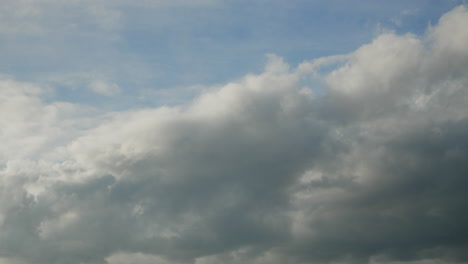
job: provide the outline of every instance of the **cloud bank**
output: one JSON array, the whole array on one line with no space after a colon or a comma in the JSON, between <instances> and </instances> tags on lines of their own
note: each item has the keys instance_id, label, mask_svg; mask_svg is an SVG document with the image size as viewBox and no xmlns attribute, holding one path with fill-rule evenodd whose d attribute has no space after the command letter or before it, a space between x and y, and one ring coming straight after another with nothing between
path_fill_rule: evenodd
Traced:
<instances>
[{"instance_id":1,"label":"cloud bank","mask_svg":"<svg viewBox=\"0 0 468 264\"><path fill-rule=\"evenodd\" d=\"M1 124L0 171L0 263L97 264L193 263L198 264L227 263L277 264L328 263L468 263L468 214L466 210L468 179L468 34L468 9L461 5L446 14L422 36L385 33L348 55L307 61L293 68L274 55L270 55L265 71L259 74L250 74L237 81L209 89L184 106L152 108L109 113L66 102L46 102L47 89L3 77L0 82L0 120ZM325 92L306 86L310 77L317 78ZM104 94L115 91L97 86L95 90ZM322 73L329 65L336 65L333 70Z\"/></svg>"}]
</instances>

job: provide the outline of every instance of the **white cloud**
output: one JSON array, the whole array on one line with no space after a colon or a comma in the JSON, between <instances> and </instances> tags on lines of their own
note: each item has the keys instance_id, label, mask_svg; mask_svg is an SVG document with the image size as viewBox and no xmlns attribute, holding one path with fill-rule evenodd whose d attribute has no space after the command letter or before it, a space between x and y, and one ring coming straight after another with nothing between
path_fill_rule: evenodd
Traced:
<instances>
[{"instance_id":1,"label":"white cloud","mask_svg":"<svg viewBox=\"0 0 468 264\"><path fill-rule=\"evenodd\" d=\"M409 10L411 9L405 9L401 11L399 15L392 17L390 20L395 26L400 27L403 25L403 21L405 17L413 15L416 13L418 13L419 10L417 9Z\"/></svg>"},{"instance_id":2,"label":"white cloud","mask_svg":"<svg viewBox=\"0 0 468 264\"><path fill-rule=\"evenodd\" d=\"M56 147L61 146L76 135L79 132L72 129L85 128L94 122L86 119L86 114L94 113L90 107L78 106L70 103L60 102L54 102L49 104L43 103L40 97L49 92L47 89L28 83L17 82L10 79L0 79L0 125L2 129L0 133L0 138L3 143L0 149L0 161L4 162L10 160L26 158L36 158Z\"/></svg>"},{"instance_id":3,"label":"white cloud","mask_svg":"<svg viewBox=\"0 0 468 264\"><path fill-rule=\"evenodd\" d=\"M114 83L110 83L102 80L93 80L89 85L90 89L96 93L107 96L111 96L119 94L121 90L118 85Z\"/></svg>"}]
</instances>

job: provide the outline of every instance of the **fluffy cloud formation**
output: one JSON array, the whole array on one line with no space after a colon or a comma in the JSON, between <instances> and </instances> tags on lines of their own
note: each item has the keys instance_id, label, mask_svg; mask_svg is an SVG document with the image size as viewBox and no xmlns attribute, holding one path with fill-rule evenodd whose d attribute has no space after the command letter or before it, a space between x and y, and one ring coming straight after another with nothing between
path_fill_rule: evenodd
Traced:
<instances>
[{"instance_id":1,"label":"fluffy cloud formation","mask_svg":"<svg viewBox=\"0 0 468 264\"><path fill-rule=\"evenodd\" d=\"M333 263L468 263L468 241L466 203L468 144L468 59L467 8L461 6L444 15L424 36L385 34L347 56L324 58L301 64L294 70L273 54L263 73L248 75L239 80L202 93L192 102L182 106L105 113L68 103L48 103L43 99L47 89L6 79L0 81L2 122L0 159L0 263L47 263L56 264L95 263L228 264ZM303 87L304 80L317 74L324 63L341 61L336 69L320 77L326 90L326 94L314 93L314 87Z\"/></svg>"}]
</instances>

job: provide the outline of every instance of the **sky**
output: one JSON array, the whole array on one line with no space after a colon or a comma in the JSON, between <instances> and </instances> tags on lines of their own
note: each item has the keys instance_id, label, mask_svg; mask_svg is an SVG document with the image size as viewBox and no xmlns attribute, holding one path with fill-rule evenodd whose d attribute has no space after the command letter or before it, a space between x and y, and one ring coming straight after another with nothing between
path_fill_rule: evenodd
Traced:
<instances>
[{"instance_id":1,"label":"sky","mask_svg":"<svg viewBox=\"0 0 468 264\"><path fill-rule=\"evenodd\" d=\"M461 0L362 0L352 1L336 0L171 0L0 0L0 246L0 264L380 264L468 264L468 177L468 4Z\"/></svg>"}]
</instances>

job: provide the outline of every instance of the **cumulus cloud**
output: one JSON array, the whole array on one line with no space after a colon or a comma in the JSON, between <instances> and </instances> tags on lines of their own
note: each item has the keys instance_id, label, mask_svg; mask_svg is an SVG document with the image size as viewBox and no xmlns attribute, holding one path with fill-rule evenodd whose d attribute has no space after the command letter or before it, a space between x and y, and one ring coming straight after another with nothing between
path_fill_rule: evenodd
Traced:
<instances>
[{"instance_id":1,"label":"cumulus cloud","mask_svg":"<svg viewBox=\"0 0 468 264\"><path fill-rule=\"evenodd\" d=\"M384 34L350 54L318 59L292 68L279 57L271 55L263 73L253 74L203 93L184 106L141 109L99 114L83 111L81 106L68 103L49 103L44 98L44 88L11 80L1 80L2 145L0 151L0 263L107 263L111 264L238 263L268 264L283 263L468 263L468 241L466 203L468 144L468 47L464 25L468 24L468 10L463 5L444 15L424 36ZM303 79L311 77L320 79L326 89L325 93L316 93L313 87L303 87ZM329 63L338 65L331 72L320 74L320 67ZM97 91L109 91L98 85Z\"/></svg>"}]
</instances>

